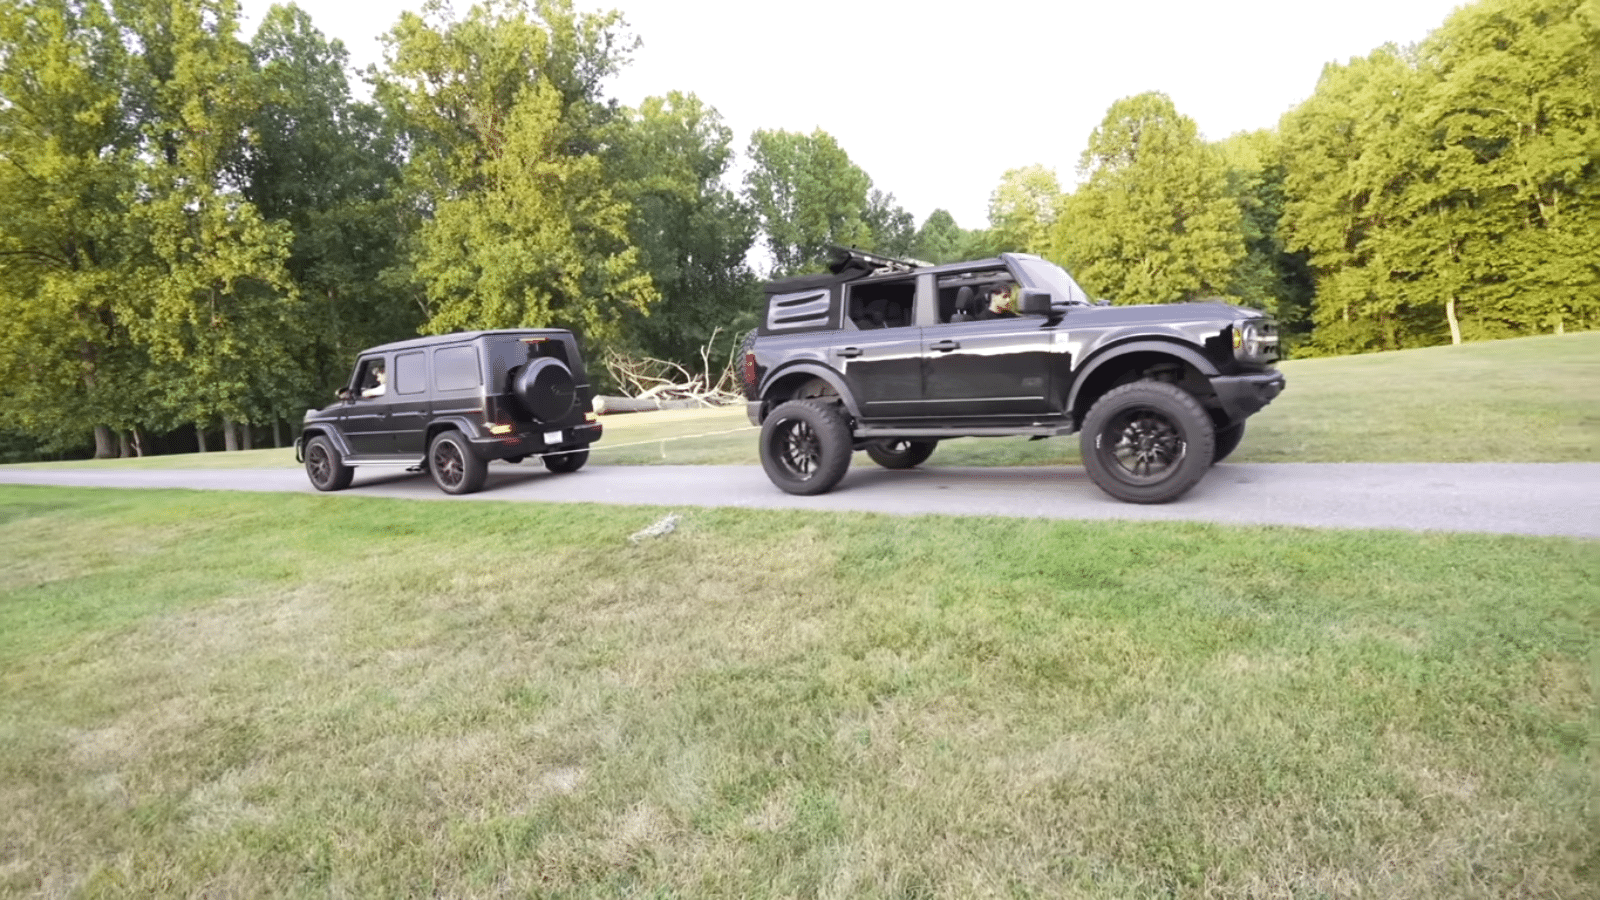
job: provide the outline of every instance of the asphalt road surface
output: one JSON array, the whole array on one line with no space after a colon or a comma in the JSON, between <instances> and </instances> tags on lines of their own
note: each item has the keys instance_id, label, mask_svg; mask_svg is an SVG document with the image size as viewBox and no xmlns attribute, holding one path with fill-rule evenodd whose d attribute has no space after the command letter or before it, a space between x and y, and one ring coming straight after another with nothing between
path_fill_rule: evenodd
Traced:
<instances>
[{"instance_id":1,"label":"asphalt road surface","mask_svg":"<svg viewBox=\"0 0 1600 900\"><path fill-rule=\"evenodd\" d=\"M550 475L538 463L492 464L486 490L466 497L444 496L426 475L407 474L398 469L358 468L350 495L439 500L574 502L875 512L894 515L943 514L1082 520L1186 521L1319 527L1522 534L1600 538L1600 463L1518 464L1219 464L1181 501L1156 507L1112 501L1091 483L1081 467L972 468L931 466L905 471L885 470L861 461L831 494L796 498L775 488L757 466L590 466L574 474ZM105 487L314 492L300 469L223 470L33 469L2 467L0 483Z\"/></svg>"}]
</instances>

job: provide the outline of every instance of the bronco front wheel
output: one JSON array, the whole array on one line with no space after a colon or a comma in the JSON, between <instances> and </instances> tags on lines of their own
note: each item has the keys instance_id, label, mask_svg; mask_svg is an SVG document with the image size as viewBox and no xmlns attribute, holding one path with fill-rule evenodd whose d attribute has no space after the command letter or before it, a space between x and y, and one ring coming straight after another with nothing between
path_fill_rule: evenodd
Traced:
<instances>
[{"instance_id":1,"label":"bronco front wheel","mask_svg":"<svg viewBox=\"0 0 1600 900\"><path fill-rule=\"evenodd\" d=\"M1082 457L1089 476L1105 493L1125 502L1152 504L1174 501L1193 487L1211 466L1215 443L1213 422L1198 401L1182 388L1165 382L1141 381L1115 388L1097 400L1085 418L1081 438Z\"/></svg>"},{"instance_id":2,"label":"bronco front wheel","mask_svg":"<svg viewBox=\"0 0 1600 900\"><path fill-rule=\"evenodd\" d=\"M814 495L828 492L842 479L848 468L852 451L850 429L837 402L802 400L783 403L770 413L763 424L760 440L760 455L763 467L772 482L786 492L798 495Z\"/></svg>"}]
</instances>

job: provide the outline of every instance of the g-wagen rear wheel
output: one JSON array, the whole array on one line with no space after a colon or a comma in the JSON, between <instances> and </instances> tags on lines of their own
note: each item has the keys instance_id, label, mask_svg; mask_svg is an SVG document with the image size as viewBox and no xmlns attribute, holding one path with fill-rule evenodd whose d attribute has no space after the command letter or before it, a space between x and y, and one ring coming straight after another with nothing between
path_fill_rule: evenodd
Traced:
<instances>
[{"instance_id":1,"label":"g-wagen rear wheel","mask_svg":"<svg viewBox=\"0 0 1600 900\"><path fill-rule=\"evenodd\" d=\"M888 469L907 469L917 466L929 458L937 445L938 440L928 440L922 441L890 438L867 441L865 448L868 456L879 465Z\"/></svg>"},{"instance_id":2,"label":"g-wagen rear wheel","mask_svg":"<svg viewBox=\"0 0 1600 900\"><path fill-rule=\"evenodd\" d=\"M482 489L486 478L487 463L473 454L470 445L459 431L450 430L440 433L431 442L428 455L428 468L438 487L446 493L456 495L472 493Z\"/></svg>"},{"instance_id":3,"label":"g-wagen rear wheel","mask_svg":"<svg viewBox=\"0 0 1600 900\"><path fill-rule=\"evenodd\" d=\"M1150 504L1174 501L1193 487L1211 466L1215 440L1213 423L1197 399L1174 384L1146 380L1116 387L1097 400L1085 418L1081 439L1083 461L1090 478L1108 495L1127 502Z\"/></svg>"},{"instance_id":4,"label":"g-wagen rear wheel","mask_svg":"<svg viewBox=\"0 0 1600 900\"><path fill-rule=\"evenodd\" d=\"M772 482L786 492L798 495L814 495L828 492L842 479L848 468L853 450L850 432L843 413L836 402L801 400L785 402L772 411L763 423L760 439L760 454L763 467Z\"/></svg>"},{"instance_id":5,"label":"g-wagen rear wheel","mask_svg":"<svg viewBox=\"0 0 1600 900\"><path fill-rule=\"evenodd\" d=\"M343 464L342 456L327 437L320 435L314 437L305 445L305 467L311 484L319 491L336 491L345 489L350 485L353 477L353 467Z\"/></svg>"}]
</instances>

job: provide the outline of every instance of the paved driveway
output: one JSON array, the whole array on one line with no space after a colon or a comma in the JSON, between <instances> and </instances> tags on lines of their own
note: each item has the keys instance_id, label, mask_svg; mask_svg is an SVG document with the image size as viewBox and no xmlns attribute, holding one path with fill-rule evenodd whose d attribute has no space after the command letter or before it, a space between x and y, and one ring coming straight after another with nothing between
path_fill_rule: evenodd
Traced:
<instances>
[{"instance_id":1,"label":"paved driveway","mask_svg":"<svg viewBox=\"0 0 1600 900\"><path fill-rule=\"evenodd\" d=\"M513 465L493 463L486 491L464 498L446 497L426 477L389 469L359 469L349 495L436 500L579 502L876 512L897 515L930 513L1081 520L1149 520L1549 535L1600 538L1600 463L1520 464L1220 464L1180 502L1160 506L1141 506L1113 501L1094 487L1080 467L968 468L934 466L905 471L888 471L869 464L855 465L835 492L817 497L793 497L772 486L760 468L749 466L592 466L570 475L550 475L538 464ZM297 469L251 470L181 470L29 469L0 467L0 483L119 487L312 492L303 472Z\"/></svg>"}]
</instances>

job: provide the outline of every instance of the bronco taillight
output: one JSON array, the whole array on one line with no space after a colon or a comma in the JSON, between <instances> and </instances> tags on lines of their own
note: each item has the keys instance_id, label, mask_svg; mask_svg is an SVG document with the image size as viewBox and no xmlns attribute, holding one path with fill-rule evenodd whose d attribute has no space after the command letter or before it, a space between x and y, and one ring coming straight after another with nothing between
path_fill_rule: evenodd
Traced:
<instances>
[{"instance_id":1,"label":"bronco taillight","mask_svg":"<svg viewBox=\"0 0 1600 900\"><path fill-rule=\"evenodd\" d=\"M747 393L752 396L757 387L756 366L755 354L751 351L747 351L744 356L743 367L743 378Z\"/></svg>"}]
</instances>

